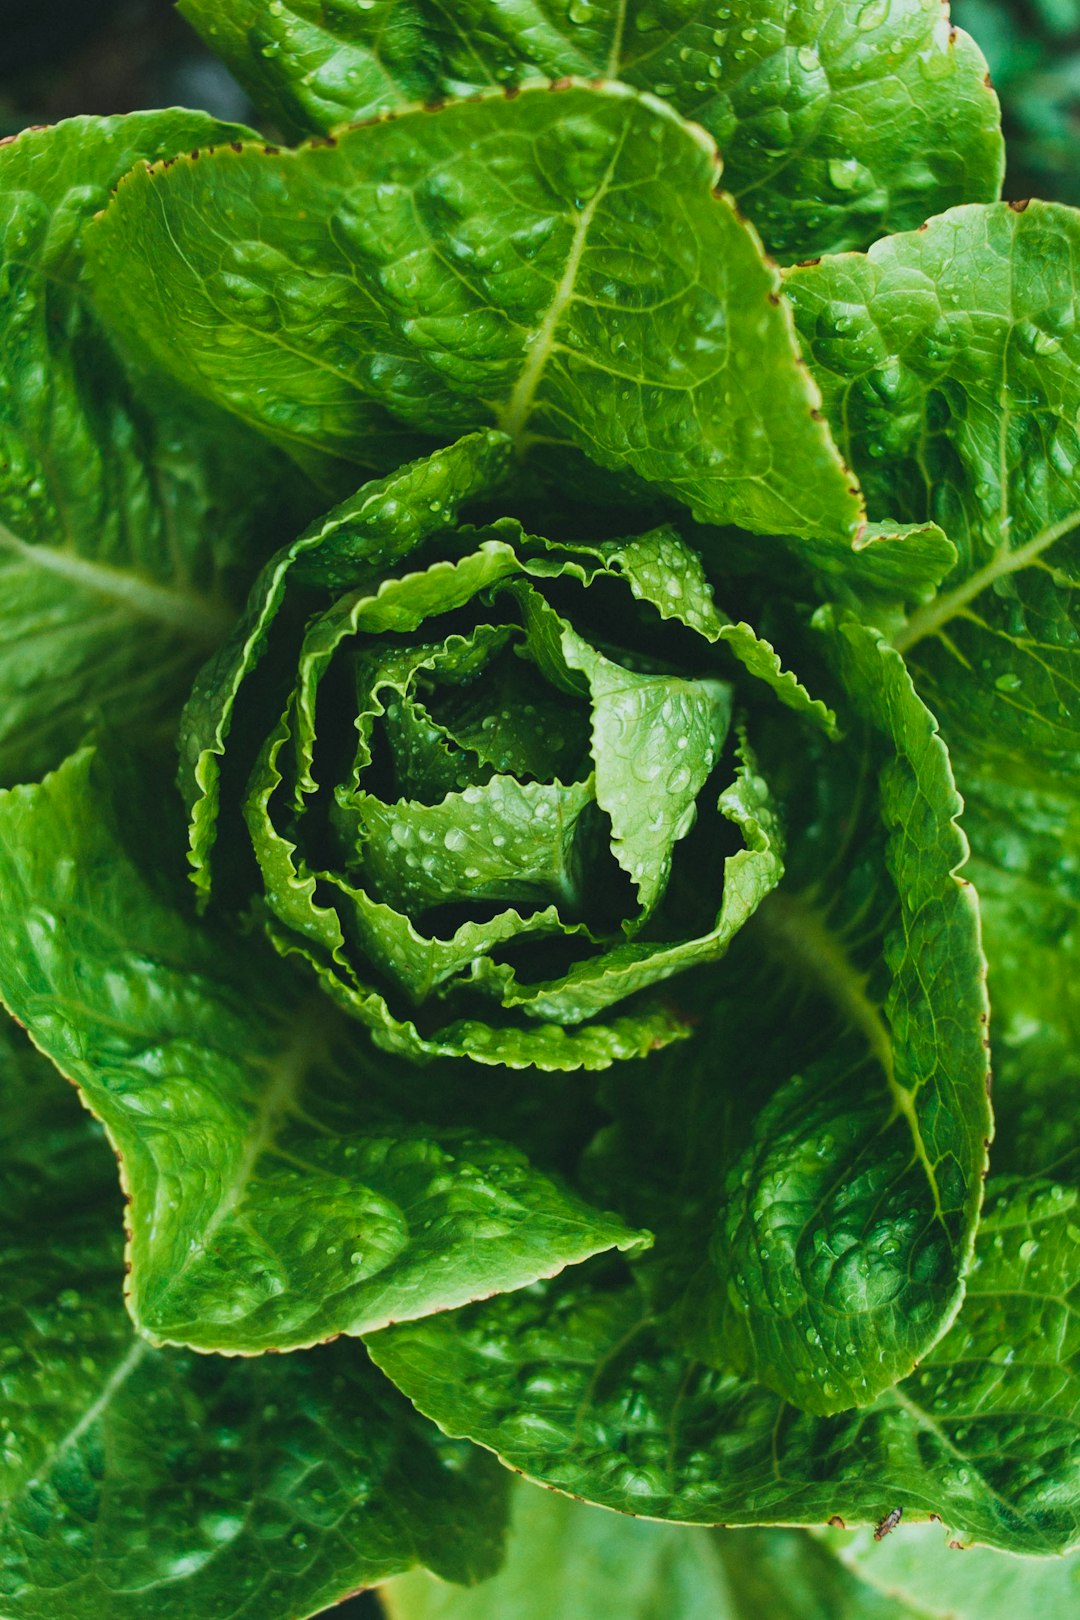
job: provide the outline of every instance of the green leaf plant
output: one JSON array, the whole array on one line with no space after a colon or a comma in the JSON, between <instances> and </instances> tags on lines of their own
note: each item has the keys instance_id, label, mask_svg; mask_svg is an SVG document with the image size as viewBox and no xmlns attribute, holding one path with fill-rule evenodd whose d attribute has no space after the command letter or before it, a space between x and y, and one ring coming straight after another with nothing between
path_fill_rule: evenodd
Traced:
<instances>
[{"instance_id":1,"label":"green leaf plant","mask_svg":"<svg viewBox=\"0 0 1080 1620\"><path fill-rule=\"evenodd\" d=\"M79 119L0 142L0 995L11 1017L0 1031L0 1617L4 1620L298 1620L375 1585L389 1620L628 1616L632 1620L921 1620L1067 1613L1075 1604L1080 1507L1076 1305L1080 1189L1071 1108L1080 1072L1079 218L1061 205L1001 203L998 110L977 49L930 0L480 4L478 0L187 0L182 9L257 99L267 136L184 111Z\"/></svg>"}]
</instances>

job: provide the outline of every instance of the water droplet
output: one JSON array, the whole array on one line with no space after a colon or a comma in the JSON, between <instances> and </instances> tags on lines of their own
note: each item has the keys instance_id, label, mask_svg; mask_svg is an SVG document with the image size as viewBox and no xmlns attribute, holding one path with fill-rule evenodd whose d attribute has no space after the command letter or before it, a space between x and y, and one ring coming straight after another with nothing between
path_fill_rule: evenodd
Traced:
<instances>
[{"instance_id":1,"label":"water droplet","mask_svg":"<svg viewBox=\"0 0 1080 1620\"><path fill-rule=\"evenodd\" d=\"M838 191L863 191L873 184L873 177L870 171L855 158L831 158L828 163L828 171L830 182Z\"/></svg>"},{"instance_id":2,"label":"water droplet","mask_svg":"<svg viewBox=\"0 0 1080 1620\"><path fill-rule=\"evenodd\" d=\"M951 27L947 14L935 25L933 43L927 50L918 53L919 70L922 76L929 81L938 81L945 77L952 71L954 59L952 50Z\"/></svg>"},{"instance_id":3,"label":"water droplet","mask_svg":"<svg viewBox=\"0 0 1080 1620\"><path fill-rule=\"evenodd\" d=\"M200 1528L209 1539L222 1544L232 1541L244 1528L245 1521L242 1516L226 1512L213 1512L202 1515L199 1522Z\"/></svg>"},{"instance_id":4,"label":"water droplet","mask_svg":"<svg viewBox=\"0 0 1080 1620\"><path fill-rule=\"evenodd\" d=\"M890 8L890 0L869 0L858 12L856 20L857 25L861 30L869 31L878 27L888 19Z\"/></svg>"}]
</instances>

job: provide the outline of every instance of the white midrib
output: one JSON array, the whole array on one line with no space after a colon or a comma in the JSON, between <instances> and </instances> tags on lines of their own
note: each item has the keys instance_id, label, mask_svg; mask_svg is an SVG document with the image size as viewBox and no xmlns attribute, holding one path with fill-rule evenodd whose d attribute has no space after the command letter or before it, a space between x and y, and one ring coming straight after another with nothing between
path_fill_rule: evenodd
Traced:
<instances>
[{"instance_id":1,"label":"white midrib","mask_svg":"<svg viewBox=\"0 0 1080 1620\"><path fill-rule=\"evenodd\" d=\"M106 1380L94 1401L87 1407L74 1425L52 1446L35 1471L31 1484L50 1473L60 1458L77 1443L94 1425L107 1409L118 1392L141 1363L152 1347L145 1341L137 1339ZM8 1519L17 1499L12 1496L0 1517L0 1524Z\"/></svg>"},{"instance_id":2,"label":"white midrib","mask_svg":"<svg viewBox=\"0 0 1080 1620\"><path fill-rule=\"evenodd\" d=\"M613 79L618 78L628 0L620 0L615 17L611 45L605 69L607 77Z\"/></svg>"},{"instance_id":3,"label":"white midrib","mask_svg":"<svg viewBox=\"0 0 1080 1620\"><path fill-rule=\"evenodd\" d=\"M544 370L553 350L555 335L560 319L573 297L576 280L590 229L597 210L606 195L621 148L617 148L601 183L578 217L564 271L541 323L528 341L527 358L510 397L496 412L497 425L516 442L520 443Z\"/></svg>"},{"instance_id":4,"label":"white midrib","mask_svg":"<svg viewBox=\"0 0 1080 1620\"><path fill-rule=\"evenodd\" d=\"M866 993L866 977L855 970L834 934L829 931L814 908L791 896L775 893L762 904L753 922L772 940L784 946L783 957L797 961L800 971L832 1001L853 1028L863 1035L885 1075L893 1103L893 1117L903 1116L910 1130L916 1159L921 1164L933 1196L936 1217L944 1219L936 1174L925 1145L912 1093L896 1079L890 1034L880 1009Z\"/></svg>"},{"instance_id":5,"label":"white midrib","mask_svg":"<svg viewBox=\"0 0 1080 1620\"><path fill-rule=\"evenodd\" d=\"M1045 551L1080 525L1080 511L1075 511L1042 531L1015 551L1002 545L994 554L990 561L953 590L935 599L916 612L894 639L894 648L901 653L907 652L920 641L941 631L953 617L961 613L980 595L997 581L1036 563Z\"/></svg>"},{"instance_id":6,"label":"white midrib","mask_svg":"<svg viewBox=\"0 0 1080 1620\"><path fill-rule=\"evenodd\" d=\"M235 618L224 605L193 592L184 592L155 584L137 575L77 556L73 551L26 543L0 523L0 552L15 556L22 562L65 580L82 589L113 601L135 615L169 625L194 641L211 646L218 644L232 627Z\"/></svg>"},{"instance_id":7,"label":"white midrib","mask_svg":"<svg viewBox=\"0 0 1080 1620\"><path fill-rule=\"evenodd\" d=\"M186 1255L155 1296L158 1311L178 1284L182 1283L193 1264L202 1259L222 1225L234 1213L248 1190L253 1173L260 1157L273 1147L282 1119L296 1109L303 1082L314 1053L322 1050L322 1043L310 1019L297 1019L292 1040L273 1065L270 1079L253 1113L243 1145L213 1210L203 1226L193 1235ZM167 1330L162 1342L169 1342Z\"/></svg>"},{"instance_id":8,"label":"white midrib","mask_svg":"<svg viewBox=\"0 0 1080 1620\"><path fill-rule=\"evenodd\" d=\"M283 1119L296 1105L301 1087L318 1041L307 1020L299 1020L292 1041L275 1064L273 1074L255 1112L242 1152L218 1203L198 1238L196 1252L204 1252L220 1228L241 1202L258 1161L272 1144Z\"/></svg>"}]
</instances>

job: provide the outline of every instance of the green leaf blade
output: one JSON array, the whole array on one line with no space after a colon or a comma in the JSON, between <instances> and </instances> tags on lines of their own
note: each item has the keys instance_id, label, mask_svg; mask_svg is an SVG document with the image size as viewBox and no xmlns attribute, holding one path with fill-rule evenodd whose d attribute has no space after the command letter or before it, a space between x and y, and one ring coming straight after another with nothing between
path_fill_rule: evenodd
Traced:
<instances>
[{"instance_id":1,"label":"green leaf blade","mask_svg":"<svg viewBox=\"0 0 1080 1620\"><path fill-rule=\"evenodd\" d=\"M105 1613L127 1620L227 1613L239 1620L315 1613L357 1587L424 1563L452 1581L479 1580L497 1568L505 1513L503 1472L473 1449L444 1444L353 1346L331 1346L299 1357L222 1358L154 1348L134 1334L122 1304L122 1241L113 1165L106 1144L48 1063L13 1047L14 1029L1 1035L0 1103L4 1124L0 1324L5 1370L4 1443L0 1468L0 1606L12 1620L92 1620ZM26 1100L14 1066L26 1067Z\"/></svg>"},{"instance_id":2,"label":"green leaf blade","mask_svg":"<svg viewBox=\"0 0 1080 1620\"><path fill-rule=\"evenodd\" d=\"M1073 1408L1076 1389L1076 1349L1071 1328L1064 1339L1044 1313L1062 1310L1059 1290L1075 1290L1075 1263L1063 1242L1074 1199L1059 1188L1005 1188L988 1216L979 1254L1002 1259L983 1292L977 1266L968 1300L955 1326L915 1374L865 1409L823 1419L798 1411L761 1387L682 1356L640 1290L607 1269L574 1274L539 1291L371 1337L373 1358L419 1407L450 1434L466 1434L530 1477L558 1490L622 1511L697 1524L826 1524L835 1517L872 1527L900 1507L905 1525L938 1517L953 1536L1019 1555L1051 1556L1075 1548L1080 1529ZM1041 1275L1024 1245L1049 1240L1050 1250ZM1007 1322L1011 1361L1002 1352L1001 1328ZM532 1391L527 1411L521 1412L521 1388Z\"/></svg>"},{"instance_id":3,"label":"green leaf blade","mask_svg":"<svg viewBox=\"0 0 1080 1620\"><path fill-rule=\"evenodd\" d=\"M846 896L831 894L806 847L794 872L808 887L776 894L761 910L757 933L779 972L797 973L831 1004L843 1022L818 1061L807 1061L761 1105L748 1145L730 1169L709 1256L715 1275L697 1284L685 1309L691 1339L706 1360L739 1367L809 1410L827 1412L865 1404L907 1372L943 1333L959 1308L976 1227L989 1132L986 974L972 889L957 877L968 850L956 822L961 806L936 724L915 694L898 655L850 618L831 629L831 649L854 708L875 729L882 759L877 814L887 834L884 860L895 888L884 916L879 960L852 953L843 919ZM869 902L865 894L854 912L865 932Z\"/></svg>"},{"instance_id":4,"label":"green leaf blade","mask_svg":"<svg viewBox=\"0 0 1080 1620\"><path fill-rule=\"evenodd\" d=\"M84 273L83 237L89 221L129 169L205 142L242 137L249 132L199 114L173 111L114 118L79 118L6 141L0 153L0 209L6 222L0 253L0 339L5 387L0 405L0 680L7 695L0 725L0 781L27 779L56 764L99 720L121 718L130 732L166 734L195 668L225 635L234 617L235 574L267 540L267 448L220 413L207 411L163 381L129 376L106 332ZM308 499L295 477L284 476L274 498L285 520Z\"/></svg>"},{"instance_id":5,"label":"green leaf blade","mask_svg":"<svg viewBox=\"0 0 1080 1620\"><path fill-rule=\"evenodd\" d=\"M507 444L497 433L472 437L418 464L407 466L349 499L322 518L268 562L252 586L248 606L225 645L201 671L188 700L180 726L180 785L191 814L191 864L197 889L208 895L212 878L211 857L218 830L221 761L233 724L236 707L268 647L292 574L302 582L340 586L378 578L378 572L417 546L430 532L454 521L461 505L496 486L506 466ZM311 552L319 561L313 578Z\"/></svg>"},{"instance_id":6,"label":"green leaf blade","mask_svg":"<svg viewBox=\"0 0 1080 1620\"><path fill-rule=\"evenodd\" d=\"M915 610L894 637L957 752L969 750L1006 776L1019 761L1051 778L1074 777L1076 748L1076 592L1080 493L1075 268L1080 229L1076 211L1053 204L959 208L932 221L925 230L888 239L863 256L847 255L792 271L785 280L811 365L822 387L829 416L850 422L840 441L866 490L871 516L938 522L958 550L957 562L936 594Z\"/></svg>"},{"instance_id":7,"label":"green leaf blade","mask_svg":"<svg viewBox=\"0 0 1080 1620\"><path fill-rule=\"evenodd\" d=\"M929 215L961 202L995 200L1004 167L998 108L981 52L930 0L895 0L890 6L852 6L824 15L812 6L743 0L722 10L706 2L659 9L617 0L596 0L569 10L561 0L542 0L519 14L465 0L434 6L419 0L343 0L330 15L313 0L294 0L253 20L247 0L184 0L181 8L263 105L297 133L325 132L352 119L536 77L603 76L666 97L681 115L706 127L724 153L727 183L775 255L788 259L867 245L887 232L913 228Z\"/></svg>"},{"instance_id":8,"label":"green leaf blade","mask_svg":"<svg viewBox=\"0 0 1080 1620\"><path fill-rule=\"evenodd\" d=\"M490 97L364 126L298 152L222 151L131 176L92 233L96 284L117 325L163 366L259 428L331 484L357 466L377 469L416 454L424 436L442 436L499 424L524 448L573 445L606 468L628 468L715 521L733 519L758 532L812 533L844 546L863 520L860 500L816 412L817 394L801 366L775 272L725 197L713 195L717 159L706 138L654 101L618 86L570 87L551 95L532 89L512 100ZM203 229L211 189L230 195L233 240L222 248ZM695 342L682 345L655 312L674 301ZM216 292L222 251L244 293ZM268 299L278 314L252 320L247 304ZM649 218L649 254L643 254L641 217ZM291 198L287 221L277 204Z\"/></svg>"},{"instance_id":9,"label":"green leaf blade","mask_svg":"<svg viewBox=\"0 0 1080 1620\"><path fill-rule=\"evenodd\" d=\"M554 1185L511 1146L464 1130L432 1131L367 1105L363 1076L379 1057L336 1025L327 1005L309 1006L270 954L252 956L237 939L196 923L177 899L158 893L141 873L151 814L133 839L109 805L110 783L100 764L84 752L36 788L14 790L0 799L0 865L10 902L0 969L0 991L39 1045L76 1082L117 1146L131 1199L132 1314L151 1340L240 1353L296 1347L528 1282L600 1247L648 1240ZM48 924L65 907L66 931Z\"/></svg>"},{"instance_id":10,"label":"green leaf blade","mask_svg":"<svg viewBox=\"0 0 1080 1620\"><path fill-rule=\"evenodd\" d=\"M495 775L483 786L470 786L432 806L399 800L386 806L367 794L354 800L363 873L378 896L404 912L411 904L422 910L430 906L473 899L507 902L562 902L572 913L578 908L572 851L582 814L594 801L591 781L568 784L522 783L512 776Z\"/></svg>"}]
</instances>

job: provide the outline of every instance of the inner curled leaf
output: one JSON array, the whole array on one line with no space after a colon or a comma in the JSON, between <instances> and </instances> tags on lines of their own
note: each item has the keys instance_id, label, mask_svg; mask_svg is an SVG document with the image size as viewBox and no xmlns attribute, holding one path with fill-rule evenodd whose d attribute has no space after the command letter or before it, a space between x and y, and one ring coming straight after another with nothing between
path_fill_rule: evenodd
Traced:
<instances>
[{"instance_id":1,"label":"inner curled leaf","mask_svg":"<svg viewBox=\"0 0 1080 1620\"><path fill-rule=\"evenodd\" d=\"M189 706L184 735L197 883L209 889L209 855L220 830L219 799L240 798L271 938L283 953L303 956L338 1002L370 1026L381 1043L416 1056L465 1054L484 1061L551 1068L596 1067L658 1047L688 1031L688 1023L656 988L679 971L717 958L782 873L774 816L744 743L732 745L735 696L721 643L730 627L716 608L699 562L670 527L624 541L557 543L531 535L511 517L478 527L462 524L459 507L498 483L505 439L491 432L469 438L364 489L267 565L231 644L204 674ZM244 720L229 737L238 704Z\"/></svg>"}]
</instances>

